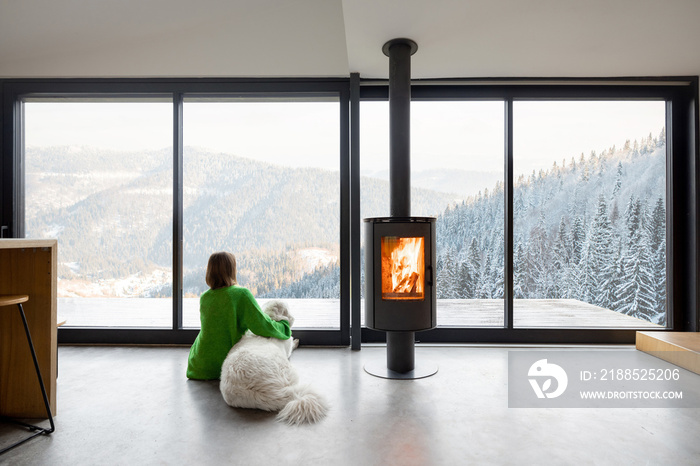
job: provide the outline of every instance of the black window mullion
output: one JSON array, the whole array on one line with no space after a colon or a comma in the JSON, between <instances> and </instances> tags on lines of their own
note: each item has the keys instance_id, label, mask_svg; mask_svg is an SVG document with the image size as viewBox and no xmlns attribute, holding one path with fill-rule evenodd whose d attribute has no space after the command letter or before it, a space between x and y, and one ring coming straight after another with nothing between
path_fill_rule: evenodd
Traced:
<instances>
[{"instance_id":1,"label":"black window mullion","mask_svg":"<svg viewBox=\"0 0 700 466\"><path fill-rule=\"evenodd\" d=\"M504 201L504 239L505 243L504 274L504 326L508 329L512 329L514 324L513 301L513 225L513 107L513 99L509 98L505 100L504 127L505 148L504 161L505 166Z\"/></svg>"},{"instance_id":2,"label":"black window mullion","mask_svg":"<svg viewBox=\"0 0 700 466\"><path fill-rule=\"evenodd\" d=\"M340 326L340 345L350 345L350 309L352 301L352 290L350 285L352 281L351 256L352 252L351 243L351 204L350 135L350 98L348 90L344 90L339 93L340 127L340 215Z\"/></svg>"},{"instance_id":3,"label":"black window mullion","mask_svg":"<svg viewBox=\"0 0 700 466\"><path fill-rule=\"evenodd\" d=\"M183 250L183 96L180 92L173 95L173 215L172 219L173 227L173 248L172 253L173 257L172 278L172 308L173 312L172 327L175 331L183 328L183 270L182 266Z\"/></svg>"},{"instance_id":4,"label":"black window mullion","mask_svg":"<svg viewBox=\"0 0 700 466\"><path fill-rule=\"evenodd\" d=\"M360 201L360 102L360 78L359 73L352 73L350 82L350 205L351 277L351 296L350 300L351 308L351 344L353 350L361 350L361 308L360 303L361 289L361 264L360 241L361 234Z\"/></svg>"},{"instance_id":5,"label":"black window mullion","mask_svg":"<svg viewBox=\"0 0 700 466\"><path fill-rule=\"evenodd\" d=\"M673 267L674 245L673 237L674 231L674 208L677 204L674 199L673 189L675 185L674 180L676 173L673 154L674 152L674 142L673 105L671 100L666 100L666 112L665 125L667 138L666 143L666 166L667 170L666 177L666 328L671 330L680 328L681 324L679 317L680 313L676 312L674 304L674 290L675 272Z\"/></svg>"}]
</instances>

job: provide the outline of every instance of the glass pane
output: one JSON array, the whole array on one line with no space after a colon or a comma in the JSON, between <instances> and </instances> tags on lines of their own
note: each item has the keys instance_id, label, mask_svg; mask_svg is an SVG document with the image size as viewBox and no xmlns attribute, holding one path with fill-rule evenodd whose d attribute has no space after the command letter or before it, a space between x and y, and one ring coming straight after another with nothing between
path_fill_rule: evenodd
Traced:
<instances>
[{"instance_id":1,"label":"glass pane","mask_svg":"<svg viewBox=\"0 0 700 466\"><path fill-rule=\"evenodd\" d=\"M514 102L514 326L519 327L590 327L594 328L657 327L666 325L666 164L665 101L564 101L528 102Z\"/></svg>"},{"instance_id":2,"label":"glass pane","mask_svg":"<svg viewBox=\"0 0 700 466\"><path fill-rule=\"evenodd\" d=\"M58 238L58 319L68 326L172 327L172 115L172 102L104 101L44 101L25 101L25 158L26 164L25 233L28 238Z\"/></svg>"},{"instance_id":3,"label":"glass pane","mask_svg":"<svg viewBox=\"0 0 700 466\"><path fill-rule=\"evenodd\" d=\"M504 326L503 280L504 264L504 194L503 190L504 168L504 102L450 101L413 101L411 110L411 214L415 216L437 216L437 272L438 326L470 327ZM362 218L389 216L389 102L361 102L361 214Z\"/></svg>"},{"instance_id":4,"label":"glass pane","mask_svg":"<svg viewBox=\"0 0 700 466\"><path fill-rule=\"evenodd\" d=\"M284 299L295 317L295 328L340 328L339 286L340 158L340 110L338 101L247 100L211 102L186 99L184 110L184 326L200 327L198 297L206 290L205 273L208 257L214 252L224 250L236 255L239 284L251 290L261 304L271 298Z\"/></svg>"}]
</instances>

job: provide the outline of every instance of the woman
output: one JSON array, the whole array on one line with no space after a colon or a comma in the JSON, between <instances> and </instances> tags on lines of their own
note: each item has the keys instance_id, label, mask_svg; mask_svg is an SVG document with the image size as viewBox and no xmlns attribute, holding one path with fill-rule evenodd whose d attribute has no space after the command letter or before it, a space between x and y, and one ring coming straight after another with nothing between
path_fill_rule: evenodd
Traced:
<instances>
[{"instance_id":1,"label":"woman","mask_svg":"<svg viewBox=\"0 0 700 466\"><path fill-rule=\"evenodd\" d=\"M284 320L277 322L261 311L260 307L250 291L236 284L236 260L233 254L226 252L216 252L210 256L206 273L206 283L211 288L200 296L200 312L201 330L190 350L188 361L187 377L193 379L219 379L222 365L229 351L241 338L247 330L251 330L254 334L265 337L273 337L284 340L290 338L291 330L288 321Z\"/></svg>"}]
</instances>

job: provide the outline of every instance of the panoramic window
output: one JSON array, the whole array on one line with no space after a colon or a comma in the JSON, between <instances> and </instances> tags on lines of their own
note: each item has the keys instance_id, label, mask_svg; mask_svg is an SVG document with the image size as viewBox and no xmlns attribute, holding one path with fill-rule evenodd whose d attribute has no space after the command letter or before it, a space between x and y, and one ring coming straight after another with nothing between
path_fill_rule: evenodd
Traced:
<instances>
[{"instance_id":1,"label":"panoramic window","mask_svg":"<svg viewBox=\"0 0 700 466\"><path fill-rule=\"evenodd\" d=\"M504 139L504 105L502 101L413 101L411 108L411 216L437 216L437 270L438 326L474 327L503 326L504 322ZM361 106L361 218L389 216L389 102L363 101Z\"/></svg>"},{"instance_id":2,"label":"panoramic window","mask_svg":"<svg viewBox=\"0 0 700 466\"><path fill-rule=\"evenodd\" d=\"M514 150L514 260L514 326L519 327L657 327L666 325L666 172L665 101L516 101L513 106Z\"/></svg>"},{"instance_id":3,"label":"panoramic window","mask_svg":"<svg viewBox=\"0 0 700 466\"><path fill-rule=\"evenodd\" d=\"M24 102L25 168L25 235L29 238L58 238L58 319L68 326L131 327L171 327L172 321L172 104L170 100L163 102L110 99L110 101L28 99Z\"/></svg>"},{"instance_id":4,"label":"panoramic window","mask_svg":"<svg viewBox=\"0 0 700 466\"><path fill-rule=\"evenodd\" d=\"M338 99L310 100L276 99L212 99L185 98L183 114L184 125L183 320L185 327L199 327L199 295L206 290L205 271L209 254L223 250L233 253L237 260L237 283L251 290L261 305L268 299L284 299L295 317L295 328L340 328L339 278L340 230L340 112Z\"/></svg>"},{"instance_id":5,"label":"panoramic window","mask_svg":"<svg viewBox=\"0 0 700 466\"><path fill-rule=\"evenodd\" d=\"M63 341L188 342L199 326L198 297L206 290L205 269L209 255L222 249L237 255L239 284L250 289L262 305L271 298L288 300L298 328L310 330L313 343L345 341L353 312L356 282L348 280L341 299L340 275L348 279L357 269L339 256L365 260L350 245L363 242L363 228L349 230L356 214L354 185L359 181L360 218L389 216L389 107L384 86L361 85L359 180L355 176L350 142L354 139L347 83L254 83L157 80L143 86L149 94L123 94L129 82L2 81L7 105L2 115L6 125L3 159L3 235L58 239L58 318L72 328L60 331ZM569 84L415 85L411 107L411 215L436 217L436 260L437 330L424 333L425 341L530 341L534 339L588 341L588 335L619 341L639 329L679 329L694 294L691 258L681 251L696 240L689 212L695 181L691 171L693 131L690 106L698 84L661 80L658 84ZM120 332L116 327L171 330ZM363 330L361 338L373 341L381 337ZM561 335L559 328L582 329ZM183 147L172 147L182 137Z\"/></svg>"}]
</instances>

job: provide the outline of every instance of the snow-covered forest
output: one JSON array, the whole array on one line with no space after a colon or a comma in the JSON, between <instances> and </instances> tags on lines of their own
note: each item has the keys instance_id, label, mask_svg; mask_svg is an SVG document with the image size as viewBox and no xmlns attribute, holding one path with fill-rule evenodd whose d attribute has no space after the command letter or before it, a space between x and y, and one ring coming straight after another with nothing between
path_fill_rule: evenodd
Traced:
<instances>
[{"instance_id":1,"label":"snow-covered forest","mask_svg":"<svg viewBox=\"0 0 700 466\"><path fill-rule=\"evenodd\" d=\"M515 179L513 205L514 245L513 274L514 298L548 299L563 298L576 299L659 324L665 324L666 286L665 134L663 130L658 137L649 136L619 148L612 147L599 154L592 153L553 164L548 170L542 170ZM499 183L496 187L445 211L438 219L438 298L504 298L504 186Z\"/></svg>"}]
</instances>

